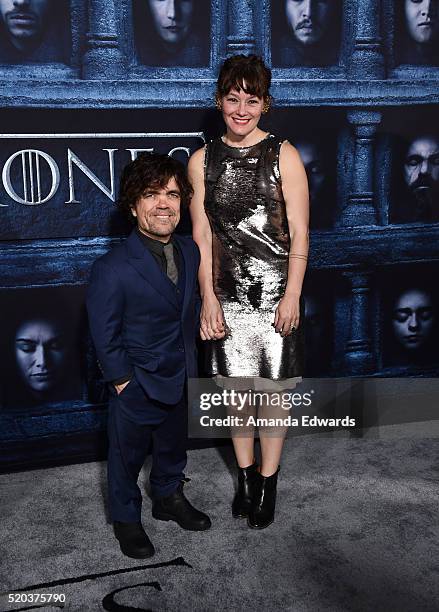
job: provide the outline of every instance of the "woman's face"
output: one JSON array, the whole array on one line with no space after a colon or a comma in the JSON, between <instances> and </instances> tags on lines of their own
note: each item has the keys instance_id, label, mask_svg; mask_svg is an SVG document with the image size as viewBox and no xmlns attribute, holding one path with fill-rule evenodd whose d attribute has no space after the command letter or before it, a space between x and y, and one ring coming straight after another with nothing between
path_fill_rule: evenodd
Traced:
<instances>
[{"instance_id":1,"label":"woman's face","mask_svg":"<svg viewBox=\"0 0 439 612\"><path fill-rule=\"evenodd\" d=\"M66 357L66 349L64 341L58 329L52 322L41 320L36 320L23 323L17 331L15 338L15 353L18 369L23 379L34 392L47 392L57 384L63 376Z\"/></svg>"},{"instance_id":2,"label":"woman's face","mask_svg":"<svg viewBox=\"0 0 439 612\"><path fill-rule=\"evenodd\" d=\"M147 0L149 5L154 27L158 35L164 43L171 46L180 44L186 38L191 26L194 7L194 0Z\"/></svg>"},{"instance_id":3,"label":"woman's face","mask_svg":"<svg viewBox=\"0 0 439 612\"><path fill-rule=\"evenodd\" d=\"M438 22L439 0L404 0L404 10L406 26L411 38L416 42L422 44L427 44L432 42L438 36Z\"/></svg>"},{"instance_id":4,"label":"woman's face","mask_svg":"<svg viewBox=\"0 0 439 612\"><path fill-rule=\"evenodd\" d=\"M421 348L429 338L431 334L434 322L434 312L432 300L429 294L421 290L413 289L403 293L396 301L393 311L392 324L394 335L398 342L405 348L409 350L415 350Z\"/></svg>"},{"instance_id":5,"label":"woman's face","mask_svg":"<svg viewBox=\"0 0 439 612\"><path fill-rule=\"evenodd\" d=\"M231 89L231 91L221 99L223 117L228 131L240 137L245 137L257 128L262 112L264 102L263 99L251 94L246 93L242 90Z\"/></svg>"}]
</instances>

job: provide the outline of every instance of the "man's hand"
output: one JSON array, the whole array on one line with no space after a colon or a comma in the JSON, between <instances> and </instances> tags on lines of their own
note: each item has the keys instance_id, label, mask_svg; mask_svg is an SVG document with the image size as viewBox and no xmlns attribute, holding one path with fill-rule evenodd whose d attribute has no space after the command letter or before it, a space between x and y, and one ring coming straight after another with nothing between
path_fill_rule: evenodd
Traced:
<instances>
[{"instance_id":1,"label":"man's hand","mask_svg":"<svg viewBox=\"0 0 439 612\"><path fill-rule=\"evenodd\" d=\"M116 385L116 383L114 386L118 395L122 392L125 387L131 382L131 379L121 384Z\"/></svg>"}]
</instances>

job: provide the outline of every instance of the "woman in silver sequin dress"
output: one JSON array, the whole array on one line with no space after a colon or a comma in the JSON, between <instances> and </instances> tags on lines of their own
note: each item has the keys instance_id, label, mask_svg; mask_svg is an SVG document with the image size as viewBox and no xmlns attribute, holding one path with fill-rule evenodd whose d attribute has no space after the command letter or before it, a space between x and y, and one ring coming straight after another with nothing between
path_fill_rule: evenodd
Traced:
<instances>
[{"instance_id":1,"label":"woman in silver sequin dress","mask_svg":"<svg viewBox=\"0 0 439 612\"><path fill-rule=\"evenodd\" d=\"M252 389L274 392L292 388L303 372L303 300L301 293L307 260L309 200L306 173L297 151L290 143L260 129L258 124L262 114L268 111L271 100L269 92L271 73L259 57L238 55L226 60L221 70L217 85L216 106L221 109L227 132L194 153L189 162L189 175L195 192L190 208L193 226L193 236L201 251L199 279L202 298L201 336L206 342L211 372L225 389ZM276 487L285 429L259 429L262 460L259 468L254 458L254 427L247 427L244 431L232 430L232 438L238 465L238 489L232 505L233 517L248 517L248 525L258 529L268 526L274 519ZM267 400L263 416L269 416L269 404Z\"/></svg>"}]
</instances>

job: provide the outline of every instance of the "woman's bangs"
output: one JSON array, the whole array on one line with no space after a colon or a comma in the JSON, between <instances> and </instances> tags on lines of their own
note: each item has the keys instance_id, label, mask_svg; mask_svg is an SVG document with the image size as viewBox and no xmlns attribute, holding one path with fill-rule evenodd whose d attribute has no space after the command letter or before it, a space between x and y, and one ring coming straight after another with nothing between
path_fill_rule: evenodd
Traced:
<instances>
[{"instance_id":1,"label":"woman's bangs","mask_svg":"<svg viewBox=\"0 0 439 612\"><path fill-rule=\"evenodd\" d=\"M231 82L231 86L229 91L232 89L241 90L250 95L254 95L260 98L264 97L260 82L258 80L257 76L253 74L240 74L235 77Z\"/></svg>"}]
</instances>

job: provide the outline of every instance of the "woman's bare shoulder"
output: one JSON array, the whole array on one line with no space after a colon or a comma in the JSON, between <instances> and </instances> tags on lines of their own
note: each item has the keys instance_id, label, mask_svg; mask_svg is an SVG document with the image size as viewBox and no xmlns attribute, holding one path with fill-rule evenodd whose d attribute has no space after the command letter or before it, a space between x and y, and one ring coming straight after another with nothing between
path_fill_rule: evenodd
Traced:
<instances>
[{"instance_id":1,"label":"woman's bare shoulder","mask_svg":"<svg viewBox=\"0 0 439 612\"><path fill-rule=\"evenodd\" d=\"M290 140L285 139L281 141L280 151L280 155L286 157L284 156L293 157L300 156L295 146L288 141Z\"/></svg>"},{"instance_id":2,"label":"woman's bare shoulder","mask_svg":"<svg viewBox=\"0 0 439 612\"><path fill-rule=\"evenodd\" d=\"M204 146L198 149L193 153L189 159L189 164L191 167L198 168L203 166L204 162L205 150L206 146L204 144Z\"/></svg>"},{"instance_id":3,"label":"woman's bare shoulder","mask_svg":"<svg viewBox=\"0 0 439 612\"><path fill-rule=\"evenodd\" d=\"M280 167L289 168L299 167L300 169L303 164L302 163L301 157L296 147L289 142L288 140L284 140L281 145L279 157L279 161Z\"/></svg>"}]
</instances>

